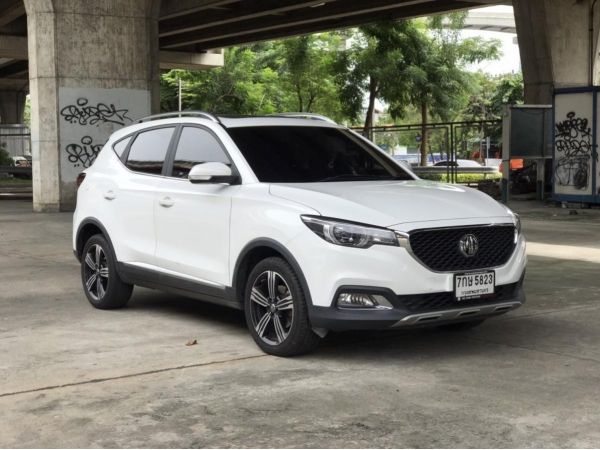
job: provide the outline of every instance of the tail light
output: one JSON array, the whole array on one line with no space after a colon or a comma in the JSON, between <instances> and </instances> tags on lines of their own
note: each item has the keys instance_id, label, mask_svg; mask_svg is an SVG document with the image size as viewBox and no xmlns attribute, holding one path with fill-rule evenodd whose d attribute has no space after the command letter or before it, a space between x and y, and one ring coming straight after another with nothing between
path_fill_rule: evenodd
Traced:
<instances>
[{"instance_id":1,"label":"tail light","mask_svg":"<svg viewBox=\"0 0 600 450\"><path fill-rule=\"evenodd\" d=\"M86 173L82 172L80 173L79 173L76 179L76 185L78 189L83 182L86 176Z\"/></svg>"}]
</instances>

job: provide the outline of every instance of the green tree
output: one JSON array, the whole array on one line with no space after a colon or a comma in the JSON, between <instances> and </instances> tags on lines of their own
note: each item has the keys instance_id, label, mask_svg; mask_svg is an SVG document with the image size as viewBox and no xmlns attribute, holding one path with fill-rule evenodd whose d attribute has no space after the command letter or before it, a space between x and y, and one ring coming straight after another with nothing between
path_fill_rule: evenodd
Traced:
<instances>
[{"instance_id":1,"label":"green tree","mask_svg":"<svg viewBox=\"0 0 600 450\"><path fill-rule=\"evenodd\" d=\"M497 76L491 76L481 72L472 74L475 87L469 99L468 106L463 110L462 118L469 121L490 120L497 120L501 118L504 105L511 104L521 104L524 100L524 89L522 75L521 73L508 74ZM489 124L482 127L481 133L485 136L489 136L493 142L501 141L502 129L501 124Z\"/></svg>"},{"instance_id":2,"label":"green tree","mask_svg":"<svg viewBox=\"0 0 600 450\"><path fill-rule=\"evenodd\" d=\"M415 40L419 38L419 30L414 21L405 21L397 22L387 21L361 27L349 40L351 44L346 51L341 52L336 63L337 79L344 112L352 122L357 122L362 110L366 94L367 106L364 124L365 130L373 126L373 117L376 101L378 99L399 104L407 100L406 93L409 88L406 78L398 78L398 68L409 65L417 48L414 44Z\"/></svg>"},{"instance_id":3,"label":"green tree","mask_svg":"<svg viewBox=\"0 0 600 450\"><path fill-rule=\"evenodd\" d=\"M332 98L336 97L336 87L333 81L335 51L339 45L339 38L333 34L324 33L319 35L308 35L283 40L283 50L284 60L281 69L281 75L286 91L293 92L295 99L290 102L294 110L300 112L323 112L329 109L339 109L339 105L332 104Z\"/></svg>"},{"instance_id":4,"label":"green tree","mask_svg":"<svg viewBox=\"0 0 600 450\"><path fill-rule=\"evenodd\" d=\"M387 105L389 116L397 121L409 114L416 121L422 121L421 138L422 163L426 158L430 142L426 130L430 119L450 120L462 114L483 115L492 114L496 104L518 96L518 80L507 80L499 89L497 97L479 96L480 104L467 106L480 84L478 76L467 71L468 64L498 56L498 42L476 38L460 39L459 32L465 15L455 14L426 20L388 21L365 26L358 29L304 36L226 49L224 67L201 71L173 70L163 74L161 81L161 108L170 111L177 109L179 79L183 83L182 103L183 109L199 109L226 114L267 114L283 111L317 112L341 121L357 122L366 103L365 129L373 126L373 115L377 98ZM432 137L443 151L444 139Z\"/></svg>"},{"instance_id":5,"label":"green tree","mask_svg":"<svg viewBox=\"0 0 600 450\"><path fill-rule=\"evenodd\" d=\"M524 89L522 73L514 73L497 76L491 76L481 72L473 74L473 78L475 87L473 92L469 99L468 105L464 110L464 118L467 120L491 120L501 118L503 105L520 104L524 102Z\"/></svg>"},{"instance_id":6,"label":"green tree","mask_svg":"<svg viewBox=\"0 0 600 450\"><path fill-rule=\"evenodd\" d=\"M262 114L274 112L278 109L278 91L272 88L278 83L278 74L271 67L258 65L257 53L248 47L233 47L226 50L224 67L202 71L172 70L163 75L161 79L161 109L169 111L177 110L178 82L182 79L182 109L199 109L224 114Z\"/></svg>"},{"instance_id":7,"label":"green tree","mask_svg":"<svg viewBox=\"0 0 600 450\"><path fill-rule=\"evenodd\" d=\"M465 14L453 14L445 16L437 16L427 21L419 20L409 20L397 22L382 22L360 28L349 49L341 54L337 64L338 75L337 80L346 115L355 122L358 118L367 97L367 105L364 126L366 130L373 126L373 113L376 100L380 99L387 103L390 116L395 119L402 118L413 107L418 109L422 126L421 133L421 163L425 165L428 148L427 126L431 117L449 121L466 105L472 82L471 74L467 70L467 65L486 59L497 58L499 51L499 41L477 38L461 39L460 32L465 19Z\"/></svg>"},{"instance_id":8,"label":"green tree","mask_svg":"<svg viewBox=\"0 0 600 450\"><path fill-rule=\"evenodd\" d=\"M318 112L342 121L343 115L333 73L335 56L341 39L338 33L324 33L316 35L305 36L240 47L232 47L225 51L225 62L223 67L202 71L172 70L161 77L161 109L167 111L176 110L178 105L178 81L182 79L182 109L198 109L225 114L258 115L285 111Z\"/></svg>"},{"instance_id":9,"label":"green tree","mask_svg":"<svg viewBox=\"0 0 600 450\"><path fill-rule=\"evenodd\" d=\"M522 74L521 72L514 74L503 75L499 80L493 96L491 98L489 103L490 109L497 117L501 117L503 105L523 104L524 100L524 84Z\"/></svg>"},{"instance_id":10,"label":"green tree","mask_svg":"<svg viewBox=\"0 0 600 450\"><path fill-rule=\"evenodd\" d=\"M419 50L414 52L415 58L410 65L400 68L399 76L409 80L410 88L408 92L410 103L419 108L421 115L421 165L426 165L428 148L427 126L431 117L436 117L442 120L450 120L453 114L458 110L466 92L470 90L472 77L466 69L467 65L484 60L497 58L499 54L499 42L495 40L487 40L480 38L461 39L459 33L465 18L464 12L442 16L436 16L429 20L430 33L421 35L420 39L413 41ZM393 101L390 106L391 113L396 116L402 113L407 104L402 101Z\"/></svg>"},{"instance_id":11,"label":"green tree","mask_svg":"<svg viewBox=\"0 0 600 450\"><path fill-rule=\"evenodd\" d=\"M13 161L10 155L6 149L5 150L6 144L1 142L0 147L0 166L9 166L13 165Z\"/></svg>"}]
</instances>

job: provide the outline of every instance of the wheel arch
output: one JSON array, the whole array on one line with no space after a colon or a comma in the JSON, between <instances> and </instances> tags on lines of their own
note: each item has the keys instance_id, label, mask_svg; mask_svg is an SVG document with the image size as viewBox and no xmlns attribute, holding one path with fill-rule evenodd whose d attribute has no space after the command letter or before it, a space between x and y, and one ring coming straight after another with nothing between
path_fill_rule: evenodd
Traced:
<instances>
[{"instance_id":1,"label":"wheel arch","mask_svg":"<svg viewBox=\"0 0 600 450\"><path fill-rule=\"evenodd\" d=\"M83 248L88 239L95 234L102 234L108 242L110 249L115 257L116 259L116 254L110 237L106 229L101 222L94 218L90 217L81 221L76 234L76 240L75 255L80 262L83 251Z\"/></svg>"},{"instance_id":2,"label":"wheel arch","mask_svg":"<svg viewBox=\"0 0 600 450\"><path fill-rule=\"evenodd\" d=\"M310 310L312 306L312 300L309 288L302 270L298 262L289 250L282 244L270 238L258 238L248 243L242 250L237 258L233 273L232 285L236 298L243 303L244 297L244 292L248 275L256 263L263 259L272 256L279 256L292 266L299 280Z\"/></svg>"}]
</instances>

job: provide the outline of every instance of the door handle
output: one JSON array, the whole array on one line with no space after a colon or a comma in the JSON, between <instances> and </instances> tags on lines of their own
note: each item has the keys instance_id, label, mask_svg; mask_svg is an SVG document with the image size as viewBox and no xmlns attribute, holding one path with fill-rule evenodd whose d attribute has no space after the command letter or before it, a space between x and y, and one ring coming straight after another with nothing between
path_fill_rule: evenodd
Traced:
<instances>
[{"instance_id":1,"label":"door handle","mask_svg":"<svg viewBox=\"0 0 600 450\"><path fill-rule=\"evenodd\" d=\"M166 208L168 208L174 205L174 201L169 197L168 196L160 199L159 202L160 205Z\"/></svg>"},{"instance_id":2,"label":"door handle","mask_svg":"<svg viewBox=\"0 0 600 450\"><path fill-rule=\"evenodd\" d=\"M116 194L111 190L107 191L103 195L105 199L109 200L113 200L116 198Z\"/></svg>"}]
</instances>

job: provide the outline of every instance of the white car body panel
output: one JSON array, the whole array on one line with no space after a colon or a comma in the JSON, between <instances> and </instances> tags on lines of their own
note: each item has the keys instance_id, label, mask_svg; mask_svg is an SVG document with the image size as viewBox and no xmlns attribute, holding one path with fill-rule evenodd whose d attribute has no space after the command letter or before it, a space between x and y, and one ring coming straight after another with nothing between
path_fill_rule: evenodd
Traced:
<instances>
[{"instance_id":1,"label":"white car body panel","mask_svg":"<svg viewBox=\"0 0 600 450\"><path fill-rule=\"evenodd\" d=\"M102 170L88 170L86 176L87 180L78 191L78 202L74 217L74 226L86 218L94 218L103 225L111 236L115 236L113 244L117 259L124 261L135 261L147 264L155 264L155 235L154 218L148 215L149 208L154 209L155 194L159 177L136 174L125 168L107 144L98 156L96 163ZM106 196L115 196L110 201ZM120 236L127 236L127 239L121 239ZM137 230L133 234L130 230Z\"/></svg>"},{"instance_id":2,"label":"white car body panel","mask_svg":"<svg viewBox=\"0 0 600 450\"><path fill-rule=\"evenodd\" d=\"M273 184L270 190L273 195L310 205L326 217L343 218L347 220L386 227L401 223L480 218L484 220L491 217L507 216L507 209L479 191L461 186L438 183L421 180L409 181L335 182L292 184Z\"/></svg>"},{"instance_id":3,"label":"white car body panel","mask_svg":"<svg viewBox=\"0 0 600 450\"><path fill-rule=\"evenodd\" d=\"M156 231L156 264L160 267L188 276L227 286L230 278L229 269L229 228L232 197L241 187L221 184L193 184L184 179L164 178L157 187L154 209L154 216ZM167 198L171 206L162 206L161 202Z\"/></svg>"},{"instance_id":4,"label":"white car body panel","mask_svg":"<svg viewBox=\"0 0 600 450\"><path fill-rule=\"evenodd\" d=\"M239 256L244 248L252 242L259 239L272 241L285 247L292 239L308 230L299 217L303 214L319 214L316 210L289 200L277 198L269 194L269 185L260 183L253 185L244 185L233 199L231 219L230 248L230 270L233 278L233 272Z\"/></svg>"}]
</instances>

